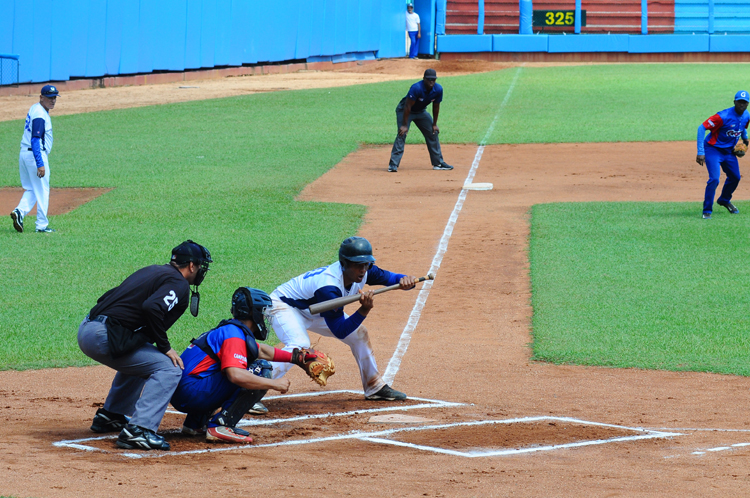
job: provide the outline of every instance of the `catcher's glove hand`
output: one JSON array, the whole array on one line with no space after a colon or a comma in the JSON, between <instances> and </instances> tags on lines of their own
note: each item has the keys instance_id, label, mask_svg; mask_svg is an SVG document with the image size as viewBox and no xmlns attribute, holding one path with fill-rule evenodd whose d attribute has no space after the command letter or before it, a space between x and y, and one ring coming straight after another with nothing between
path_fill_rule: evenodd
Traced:
<instances>
[{"instance_id":1,"label":"catcher's glove hand","mask_svg":"<svg viewBox=\"0 0 750 498\"><path fill-rule=\"evenodd\" d=\"M292 352L292 362L300 367L317 383L322 386L326 386L327 378L335 373L335 366L332 359L322 352L304 348L295 348Z\"/></svg>"},{"instance_id":2,"label":"catcher's glove hand","mask_svg":"<svg viewBox=\"0 0 750 498\"><path fill-rule=\"evenodd\" d=\"M743 140L744 141L738 141L734 148L733 153L735 156L739 157L743 157L746 153L748 149L748 144L747 142Z\"/></svg>"}]
</instances>

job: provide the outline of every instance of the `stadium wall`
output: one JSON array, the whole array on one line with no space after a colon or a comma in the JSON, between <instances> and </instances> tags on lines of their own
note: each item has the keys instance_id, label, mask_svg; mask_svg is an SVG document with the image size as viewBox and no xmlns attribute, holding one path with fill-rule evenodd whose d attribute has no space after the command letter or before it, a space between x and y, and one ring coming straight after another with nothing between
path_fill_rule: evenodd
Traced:
<instances>
[{"instance_id":1,"label":"stadium wall","mask_svg":"<svg viewBox=\"0 0 750 498\"><path fill-rule=\"evenodd\" d=\"M404 56L404 0L369 0L364 2L344 0L287 0L283 2L262 2L255 0L55 0L51 8L38 0L2 0L0 4L0 53L18 54L20 65L20 83L27 83L175 71L181 71L286 62L339 62Z\"/></svg>"}]
</instances>

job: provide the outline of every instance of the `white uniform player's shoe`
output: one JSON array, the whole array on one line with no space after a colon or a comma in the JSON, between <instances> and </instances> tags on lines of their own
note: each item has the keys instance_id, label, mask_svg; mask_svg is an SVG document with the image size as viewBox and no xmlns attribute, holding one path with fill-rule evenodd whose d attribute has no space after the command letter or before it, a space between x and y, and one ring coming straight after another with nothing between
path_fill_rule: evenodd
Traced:
<instances>
[{"instance_id":1,"label":"white uniform player's shoe","mask_svg":"<svg viewBox=\"0 0 750 498\"><path fill-rule=\"evenodd\" d=\"M36 229L36 232L39 233L53 233L57 231L53 229L48 227L46 227L42 229Z\"/></svg>"},{"instance_id":2,"label":"white uniform player's shoe","mask_svg":"<svg viewBox=\"0 0 750 498\"><path fill-rule=\"evenodd\" d=\"M403 400L407 399L407 395L392 388L387 384L377 392L373 394L365 397L368 400L379 400L388 401Z\"/></svg>"},{"instance_id":3,"label":"white uniform player's shoe","mask_svg":"<svg viewBox=\"0 0 750 498\"><path fill-rule=\"evenodd\" d=\"M269 410L268 409L263 403L259 402L257 402L249 409L247 413L249 414L258 415L263 415L267 414Z\"/></svg>"},{"instance_id":4,"label":"white uniform player's shoe","mask_svg":"<svg viewBox=\"0 0 750 498\"><path fill-rule=\"evenodd\" d=\"M13 225L16 231L23 233L23 216L19 210L15 209L10 215L13 221Z\"/></svg>"}]
</instances>

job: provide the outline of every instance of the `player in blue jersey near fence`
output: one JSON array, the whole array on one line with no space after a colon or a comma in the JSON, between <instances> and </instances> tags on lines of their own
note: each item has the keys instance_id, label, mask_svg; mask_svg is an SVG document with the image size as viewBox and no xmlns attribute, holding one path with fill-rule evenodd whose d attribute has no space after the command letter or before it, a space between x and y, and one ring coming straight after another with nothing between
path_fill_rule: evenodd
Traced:
<instances>
[{"instance_id":1,"label":"player in blue jersey near fence","mask_svg":"<svg viewBox=\"0 0 750 498\"><path fill-rule=\"evenodd\" d=\"M716 202L727 209L732 215L740 212L731 202L732 196L737 187L741 177L737 157L734 149L740 138L747 147L748 143L747 127L750 120L750 114L747 110L750 97L747 91L738 91L735 96L734 106L720 111L703 122L698 129L696 162L701 165L705 165L708 171L709 177L706 187L703 208L703 219L711 219L715 193L722 169L726 175L726 180L720 196ZM706 130L711 133L706 136Z\"/></svg>"},{"instance_id":2,"label":"player in blue jersey near fence","mask_svg":"<svg viewBox=\"0 0 750 498\"><path fill-rule=\"evenodd\" d=\"M428 68L424 73L423 80L412 85L407 94L399 103L396 109L398 132L392 148L388 171L397 172L404 150L406 138L411 122L415 123L424 136L434 170L452 170L453 166L448 165L443 159L439 138L439 129L437 125L443 94L442 86L436 83L436 71ZM433 116L425 109L432 103Z\"/></svg>"}]
</instances>

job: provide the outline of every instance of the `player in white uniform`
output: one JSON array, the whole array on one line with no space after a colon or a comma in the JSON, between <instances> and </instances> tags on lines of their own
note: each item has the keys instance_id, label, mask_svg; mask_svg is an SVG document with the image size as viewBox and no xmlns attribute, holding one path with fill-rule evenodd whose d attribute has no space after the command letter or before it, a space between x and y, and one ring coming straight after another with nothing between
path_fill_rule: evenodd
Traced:
<instances>
[{"instance_id":1,"label":"player in white uniform","mask_svg":"<svg viewBox=\"0 0 750 498\"><path fill-rule=\"evenodd\" d=\"M388 272L373 265L372 246L365 238L351 237L343 241L339 250L339 262L300 275L279 286L271 295L273 307L270 313L271 323L277 336L285 345L284 350L291 351L295 348L310 348L308 330L325 336L338 338L349 346L359 366L365 397L370 400L405 400L406 395L389 387L379 374L367 330L362 323L373 306L373 291L363 291L364 285L393 285L398 283L404 291L415 287L416 277ZM361 293L359 310L350 316L340 308L312 316L308 309L310 305L339 297L355 295ZM291 364L273 362L273 378L281 378L289 369Z\"/></svg>"},{"instance_id":2,"label":"player in white uniform","mask_svg":"<svg viewBox=\"0 0 750 498\"><path fill-rule=\"evenodd\" d=\"M32 210L35 204L37 205L36 232L48 233L56 231L48 227L49 185L50 169L47 155L51 152L53 142L52 123L48 112L54 109L59 92L54 85L45 85L41 90L40 101L31 107L26 118L19 159L19 167L21 182L24 193L18 205L10 215L13 221L14 227L18 232L23 232L23 220L26 214Z\"/></svg>"}]
</instances>

